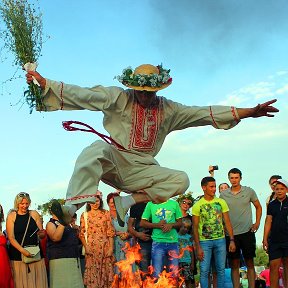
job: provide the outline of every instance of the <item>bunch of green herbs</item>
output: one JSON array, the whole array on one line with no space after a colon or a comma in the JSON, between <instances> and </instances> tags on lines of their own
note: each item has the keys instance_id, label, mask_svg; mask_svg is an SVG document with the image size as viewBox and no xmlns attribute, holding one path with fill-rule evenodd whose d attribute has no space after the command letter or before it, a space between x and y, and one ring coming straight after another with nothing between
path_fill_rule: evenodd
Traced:
<instances>
[{"instance_id":1,"label":"bunch of green herbs","mask_svg":"<svg viewBox=\"0 0 288 288\"><path fill-rule=\"evenodd\" d=\"M42 20L42 15L38 6L36 9L36 4L29 4L28 1L22 0L1 0L0 9L0 14L6 27L1 33L1 37L4 43L4 47L15 55L14 64L23 67L27 62L36 63L41 53L42 45L42 33L43 29ZM32 82L28 85L28 89L24 93L24 98L30 109L30 113L36 108L41 111L46 110L41 96L41 88Z\"/></svg>"}]
</instances>

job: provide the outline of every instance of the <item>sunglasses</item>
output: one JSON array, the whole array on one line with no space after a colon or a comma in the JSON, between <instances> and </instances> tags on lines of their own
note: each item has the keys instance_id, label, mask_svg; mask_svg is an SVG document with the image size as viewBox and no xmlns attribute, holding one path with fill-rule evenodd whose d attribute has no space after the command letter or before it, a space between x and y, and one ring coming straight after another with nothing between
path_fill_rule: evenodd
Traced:
<instances>
[{"instance_id":1,"label":"sunglasses","mask_svg":"<svg viewBox=\"0 0 288 288\"><path fill-rule=\"evenodd\" d=\"M24 192L20 192L17 196L18 197L30 197L28 193Z\"/></svg>"},{"instance_id":2,"label":"sunglasses","mask_svg":"<svg viewBox=\"0 0 288 288\"><path fill-rule=\"evenodd\" d=\"M192 202L184 200L183 202L182 200L182 204L186 204L190 206L192 206Z\"/></svg>"}]
</instances>

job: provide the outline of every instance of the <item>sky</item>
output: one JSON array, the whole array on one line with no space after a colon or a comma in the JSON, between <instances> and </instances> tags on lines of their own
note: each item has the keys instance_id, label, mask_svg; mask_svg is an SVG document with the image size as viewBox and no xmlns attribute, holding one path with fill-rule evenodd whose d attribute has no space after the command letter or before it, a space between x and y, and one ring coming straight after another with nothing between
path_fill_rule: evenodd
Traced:
<instances>
[{"instance_id":1,"label":"sky","mask_svg":"<svg viewBox=\"0 0 288 288\"><path fill-rule=\"evenodd\" d=\"M83 1L65 0L39 1L43 15L44 39L42 54L38 61L38 72L47 78L86 87L90 87L99 84L106 86L122 86L113 77L120 74L124 68L149 63L155 65L163 63L163 67L171 69L172 85L157 94L184 104L204 106L213 104L230 105L238 107L251 107L275 98L279 101L274 105L281 111L273 118L244 119L232 130L217 130L210 126L187 129L171 133L156 158L162 166L182 170L188 174L191 183L189 189L196 196L201 195L200 180L208 174L208 165L219 165L219 170L214 174L218 184L228 181L227 172L235 166L243 172L242 185L249 186L255 190L264 209L260 228L257 234L257 242L261 244L265 214L265 200L270 193L268 178L274 174L280 174L284 179L288 179L287 162L287 146L288 132L287 127L288 61L288 21L287 14L288 2L284 0L271 1L265 0L244 1L228 0L149 0L137 1L127 0ZM81 111L34 112L30 115L28 106L23 101L23 92L26 88L24 73L13 65L13 56L6 50L1 49L0 88L1 133L0 150L1 155L0 202L6 212L13 207L14 196L22 190L31 194L33 209L52 198L65 198L66 190L77 157L84 148L97 139L95 134L65 131L62 127L62 121L75 120L87 123L104 134L101 112ZM100 183L99 189L106 195L115 189ZM7 82L16 72L22 78ZM5 46L1 38L0 47Z\"/></svg>"}]
</instances>

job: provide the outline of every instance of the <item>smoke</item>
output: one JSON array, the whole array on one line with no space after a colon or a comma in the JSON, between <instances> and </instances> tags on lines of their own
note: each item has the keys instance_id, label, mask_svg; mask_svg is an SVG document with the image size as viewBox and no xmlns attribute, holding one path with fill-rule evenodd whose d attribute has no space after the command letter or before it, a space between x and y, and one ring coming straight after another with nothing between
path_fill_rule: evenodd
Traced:
<instances>
[{"instance_id":1,"label":"smoke","mask_svg":"<svg viewBox=\"0 0 288 288\"><path fill-rule=\"evenodd\" d=\"M204 70L218 69L228 63L237 63L241 60L242 64L254 58L255 61L272 58L277 58L277 51L284 52L283 48L279 47L279 40L286 46L286 52L288 44L286 34L288 23L286 13L288 6L288 2L283 0L277 1L257 0L253 1L223 0L171 0L159 1L151 0L150 4L155 16L155 32L153 41L167 57L182 56L182 61L188 65L194 64L204 66Z\"/></svg>"}]
</instances>

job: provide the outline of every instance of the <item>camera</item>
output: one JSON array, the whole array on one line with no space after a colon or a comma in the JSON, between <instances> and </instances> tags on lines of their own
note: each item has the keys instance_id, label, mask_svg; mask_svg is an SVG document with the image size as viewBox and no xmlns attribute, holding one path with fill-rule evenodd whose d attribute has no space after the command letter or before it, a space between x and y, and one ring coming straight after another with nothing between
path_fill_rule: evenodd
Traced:
<instances>
[{"instance_id":1,"label":"camera","mask_svg":"<svg viewBox=\"0 0 288 288\"><path fill-rule=\"evenodd\" d=\"M214 165L216 166L211 166L213 167L213 171L216 170L220 169L218 167L218 165Z\"/></svg>"}]
</instances>

